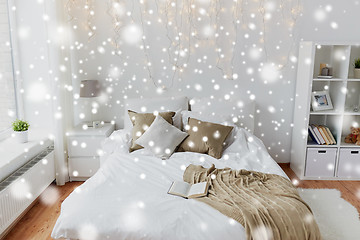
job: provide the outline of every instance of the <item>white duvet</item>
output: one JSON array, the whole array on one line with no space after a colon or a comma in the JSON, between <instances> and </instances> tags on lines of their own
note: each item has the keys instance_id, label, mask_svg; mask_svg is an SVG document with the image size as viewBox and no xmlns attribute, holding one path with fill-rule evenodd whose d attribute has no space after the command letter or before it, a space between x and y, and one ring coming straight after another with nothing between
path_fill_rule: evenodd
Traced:
<instances>
[{"instance_id":1,"label":"white duvet","mask_svg":"<svg viewBox=\"0 0 360 240\"><path fill-rule=\"evenodd\" d=\"M242 225L207 205L192 199L186 199L166 194L173 180L181 181L185 168L190 164L196 164L210 167L212 163L218 168L230 167L234 169L244 169L277 174L282 176L286 175L267 152L261 141L251 134L242 129L236 131L237 138L224 152L220 161L207 155L187 152L181 153L174 153L170 159L162 160L153 156L144 150L139 150L129 154L127 150L130 142L129 133L124 130L116 131L102 144L105 154L102 160L102 166L96 174L78 188L62 203L61 212L52 233L52 238L87 239L169 239L173 240L180 239L246 239L245 232Z\"/></svg>"}]
</instances>

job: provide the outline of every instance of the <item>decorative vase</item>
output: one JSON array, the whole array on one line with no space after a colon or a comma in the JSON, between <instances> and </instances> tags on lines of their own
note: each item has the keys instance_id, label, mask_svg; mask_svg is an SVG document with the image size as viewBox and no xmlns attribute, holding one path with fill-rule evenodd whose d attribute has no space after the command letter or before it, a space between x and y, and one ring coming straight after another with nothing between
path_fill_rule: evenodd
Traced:
<instances>
[{"instance_id":1,"label":"decorative vase","mask_svg":"<svg viewBox=\"0 0 360 240\"><path fill-rule=\"evenodd\" d=\"M360 79L360 68L355 68L354 71L354 78L359 79Z\"/></svg>"},{"instance_id":2,"label":"decorative vase","mask_svg":"<svg viewBox=\"0 0 360 240\"><path fill-rule=\"evenodd\" d=\"M20 143L24 143L28 142L28 130L26 131L14 131L16 140L18 140L16 141Z\"/></svg>"}]
</instances>

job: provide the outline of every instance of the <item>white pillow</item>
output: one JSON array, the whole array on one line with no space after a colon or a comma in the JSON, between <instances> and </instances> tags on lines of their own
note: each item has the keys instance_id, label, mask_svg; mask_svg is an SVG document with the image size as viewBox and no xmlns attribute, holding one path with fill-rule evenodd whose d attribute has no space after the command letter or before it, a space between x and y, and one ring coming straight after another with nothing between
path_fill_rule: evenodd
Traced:
<instances>
[{"instance_id":1,"label":"white pillow","mask_svg":"<svg viewBox=\"0 0 360 240\"><path fill-rule=\"evenodd\" d=\"M111 154L115 152L128 153L129 153L129 149L131 145L131 140L132 140L130 132L127 130L122 129L120 130L116 130L108 137L101 142L101 144L103 152L100 156L100 166L104 163Z\"/></svg>"},{"instance_id":2,"label":"white pillow","mask_svg":"<svg viewBox=\"0 0 360 240\"><path fill-rule=\"evenodd\" d=\"M140 113L152 113L156 111L159 112L163 112L172 111L177 112L173 118L173 124L181 130L181 117L180 112L183 110L188 110L188 98L184 97L167 97L165 98L131 99L127 99L125 103L124 118L124 129L131 129L133 125L132 124L130 119L128 115L128 109Z\"/></svg>"},{"instance_id":3,"label":"white pillow","mask_svg":"<svg viewBox=\"0 0 360 240\"><path fill-rule=\"evenodd\" d=\"M170 124L159 115L158 115L150 126L141 137L136 140L135 143L140 145L154 153L154 155L163 159L169 158L176 148L188 135L187 133L183 132L177 128Z\"/></svg>"},{"instance_id":4,"label":"white pillow","mask_svg":"<svg viewBox=\"0 0 360 240\"><path fill-rule=\"evenodd\" d=\"M190 100L191 111L201 112L208 114L213 114L220 115L231 116L232 120L237 126L245 129L253 133L254 131L255 102L248 100L238 100L234 99L226 100L219 98L194 98Z\"/></svg>"}]
</instances>

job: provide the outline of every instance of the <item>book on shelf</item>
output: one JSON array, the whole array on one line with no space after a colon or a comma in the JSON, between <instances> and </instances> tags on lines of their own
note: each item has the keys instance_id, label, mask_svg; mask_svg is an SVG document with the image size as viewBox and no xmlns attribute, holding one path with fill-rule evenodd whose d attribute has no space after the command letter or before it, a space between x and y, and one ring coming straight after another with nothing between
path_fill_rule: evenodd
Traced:
<instances>
[{"instance_id":1,"label":"book on shelf","mask_svg":"<svg viewBox=\"0 0 360 240\"><path fill-rule=\"evenodd\" d=\"M316 136L319 140L321 145L326 143L321 134L319 130L315 125L311 124L310 126L313 130Z\"/></svg>"},{"instance_id":2,"label":"book on shelf","mask_svg":"<svg viewBox=\"0 0 360 240\"><path fill-rule=\"evenodd\" d=\"M202 182L194 184L190 184L186 182L174 181L171 185L168 194L174 195L189 199L192 198L196 198L206 196L208 192L209 187L209 183L207 182Z\"/></svg>"},{"instance_id":3,"label":"book on shelf","mask_svg":"<svg viewBox=\"0 0 360 240\"><path fill-rule=\"evenodd\" d=\"M308 129L311 139L316 143L320 145L326 144L327 145L332 145L336 144L336 141L333 135L328 127L323 125L316 125L312 124L310 125L309 125Z\"/></svg>"},{"instance_id":4,"label":"book on shelf","mask_svg":"<svg viewBox=\"0 0 360 240\"><path fill-rule=\"evenodd\" d=\"M329 128L327 126L323 126L327 132L331 139L332 143L333 144L337 144L335 139Z\"/></svg>"},{"instance_id":5,"label":"book on shelf","mask_svg":"<svg viewBox=\"0 0 360 240\"><path fill-rule=\"evenodd\" d=\"M316 127L319 129L319 130L322 136L325 141L326 145L331 145L331 142L328 137L327 133L324 129L323 127L319 126Z\"/></svg>"},{"instance_id":6,"label":"book on shelf","mask_svg":"<svg viewBox=\"0 0 360 240\"><path fill-rule=\"evenodd\" d=\"M320 144L321 144L320 140L319 139L316 135L314 131L310 125L308 127L308 131L311 138L315 143Z\"/></svg>"},{"instance_id":7,"label":"book on shelf","mask_svg":"<svg viewBox=\"0 0 360 240\"><path fill-rule=\"evenodd\" d=\"M330 130L327 126L321 125L323 126L320 126L323 130L325 133L327 137L330 142L330 145L335 145L336 143L336 141L333 135Z\"/></svg>"}]
</instances>

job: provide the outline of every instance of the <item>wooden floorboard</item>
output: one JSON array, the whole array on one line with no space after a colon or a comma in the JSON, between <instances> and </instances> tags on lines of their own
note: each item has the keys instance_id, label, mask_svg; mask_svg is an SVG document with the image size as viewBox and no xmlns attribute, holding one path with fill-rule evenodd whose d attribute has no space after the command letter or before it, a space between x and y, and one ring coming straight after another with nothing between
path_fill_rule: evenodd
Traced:
<instances>
[{"instance_id":1,"label":"wooden floorboard","mask_svg":"<svg viewBox=\"0 0 360 240\"><path fill-rule=\"evenodd\" d=\"M84 182L70 182L63 186L57 186L53 183L50 187L57 189L59 197L55 203L51 205L48 205L44 203L39 199L34 205L24 216L13 228L5 237L4 240L40 240L51 239L50 235L53 228L57 219L60 214L60 208L61 204L72 191Z\"/></svg>"},{"instance_id":2,"label":"wooden floorboard","mask_svg":"<svg viewBox=\"0 0 360 240\"><path fill-rule=\"evenodd\" d=\"M360 181L340 181L332 180L334 181L316 180L305 180L301 181L295 174L290 167L290 164L286 163L287 164L279 164L292 181L297 179L298 183L297 187L302 188L323 188L336 189L341 192L341 196L355 207L356 207L360 214Z\"/></svg>"},{"instance_id":3,"label":"wooden floorboard","mask_svg":"<svg viewBox=\"0 0 360 240\"><path fill-rule=\"evenodd\" d=\"M70 193L77 187L83 183L81 182L70 182L63 186L50 185L58 190L59 197L53 205L46 205L41 200L37 201L34 205L14 227L4 239L9 240L36 240L51 239L50 236L51 232L60 213L60 208L61 204ZM328 181L312 180L300 181L291 169L289 164L279 164L292 181L297 179L299 188L326 188L337 189L342 193L342 197L356 207L360 213L360 181Z\"/></svg>"}]
</instances>

